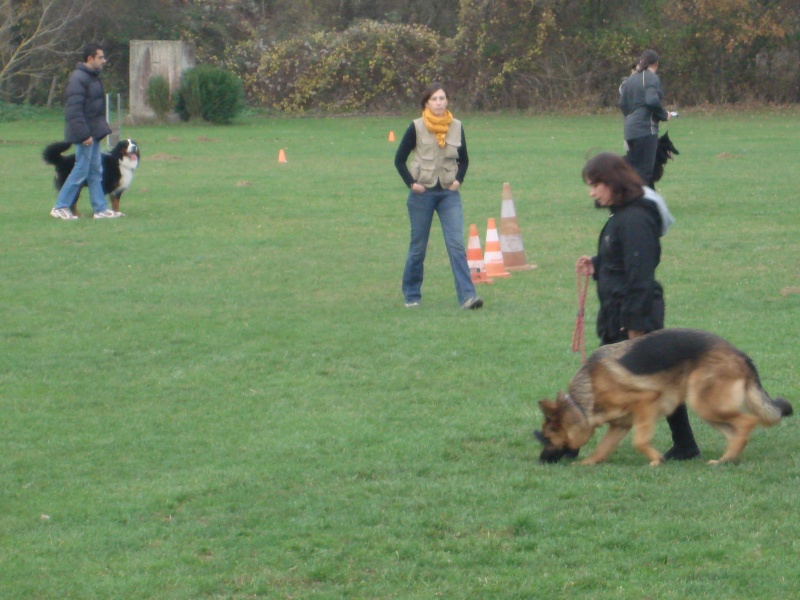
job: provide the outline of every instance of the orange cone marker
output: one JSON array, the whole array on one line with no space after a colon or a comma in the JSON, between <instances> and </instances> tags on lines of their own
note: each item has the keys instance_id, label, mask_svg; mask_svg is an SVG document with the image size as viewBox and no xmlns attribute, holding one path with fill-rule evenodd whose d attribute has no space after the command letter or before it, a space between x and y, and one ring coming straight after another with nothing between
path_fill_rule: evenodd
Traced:
<instances>
[{"instance_id":1,"label":"orange cone marker","mask_svg":"<svg viewBox=\"0 0 800 600\"><path fill-rule=\"evenodd\" d=\"M510 184L506 181L503 185L500 230L499 240L505 266L508 271L532 270L537 266L528 264L511 192Z\"/></svg>"},{"instance_id":2,"label":"orange cone marker","mask_svg":"<svg viewBox=\"0 0 800 600\"><path fill-rule=\"evenodd\" d=\"M472 281L474 283L486 283L490 284L494 281L489 278L486 272L477 226L474 224L470 224L469 237L467 252L467 259Z\"/></svg>"},{"instance_id":3,"label":"orange cone marker","mask_svg":"<svg viewBox=\"0 0 800 600\"><path fill-rule=\"evenodd\" d=\"M286 163L287 161L284 149L280 149L279 151L278 162L281 163Z\"/></svg>"},{"instance_id":4,"label":"orange cone marker","mask_svg":"<svg viewBox=\"0 0 800 600\"><path fill-rule=\"evenodd\" d=\"M393 131L390 131L388 137L388 141L390 142L394 142L395 140L395 135Z\"/></svg>"},{"instance_id":5,"label":"orange cone marker","mask_svg":"<svg viewBox=\"0 0 800 600\"><path fill-rule=\"evenodd\" d=\"M505 268L497 230L494 218L489 218L487 223L486 248L484 255L484 261L486 272L490 278L501 278L510 277L510 273L507 272Z\"/></svg>"}]
</instances>

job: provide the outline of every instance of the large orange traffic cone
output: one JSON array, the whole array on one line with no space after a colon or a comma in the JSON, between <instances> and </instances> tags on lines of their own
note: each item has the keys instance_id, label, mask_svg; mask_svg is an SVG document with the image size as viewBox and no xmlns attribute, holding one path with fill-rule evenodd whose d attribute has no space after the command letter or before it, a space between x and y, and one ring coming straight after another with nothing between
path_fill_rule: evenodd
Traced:
<instances>
[{"instance_id":1,"label":"large orange traffic cone","mask_svg":"<svg viewBox=\"0 0 800 600\"><path fill-rule=\"evenodd\" d=\"M388 141L390 142L394 142L395 140L395 135L393 131L390 131L388 137Z\"/></svg>"},{"instance_id":2,"label":"large orange traffic cone","mask_svg":"<svg viewBox=\"0 0 800 600\"><path fill-rule=\"evenodd\" d=\"M503 185L500 230L499 240L505 266L509 271L533 269L537 266L528 264L511 192L510 184L506 181Z\"/></svg>"},{"instance_id":3,"label":"large orange traffic cone","mask_svg":"<svg viewBox=\"0 0 800 600\"><path fill-rule=\"evenodd\" d=\"M489 218L487 223L486 248L484 255L484 262L486 271L489 277L498 278L510 277L510 273L506 271L495 222L494 218Z\"/></svg>"},{"instance_id":4,"label":"large orange traffic cone","mask_svg":"<svg viewBox=\"0 0 800 600\"><path fill-rule=\"evenodd\" d=\"M279 151L278 162L281 163L286 163L287 161L284 149L280 149Z\"/></svg>"},{"instance_id":5,"label":"large orange traffic cone","mask_svg":"<svg viewBox=\"0 0 800 600\"><path fill-rule=\"evenodd\" d=\"M467 259L471 276L472 283L493 283L493 280L489 278L486 272L484 262L477 226L474 224L470 224L469 237L467 252Z\"/></svg>"}]
</instances>

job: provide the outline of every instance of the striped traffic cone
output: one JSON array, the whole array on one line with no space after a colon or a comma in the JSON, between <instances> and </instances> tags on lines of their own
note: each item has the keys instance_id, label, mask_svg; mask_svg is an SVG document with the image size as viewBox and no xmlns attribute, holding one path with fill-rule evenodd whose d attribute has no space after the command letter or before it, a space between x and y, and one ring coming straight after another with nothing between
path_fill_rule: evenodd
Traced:
<instances>
[{"instance_id":1,"label":"striped traffic cone","mask_svg":"<svg viewBox=\"0 0 800 600\"><path fill-rule=\"evenodd\" d=\"M484 262L477 226L474 224L470 225L467 253L467 258L472 282L476 284L479 283L493 283L493 280L489 278L486 272Z\"/></svg>"},{"instance_id":2,"label":"striped traffic cone","mask_svg":"<svg viewBox=\"0 0 800 600\"><path fill-rule=\"evenodd\" d=\"M485 270L490 278L503 278L510 277L510 273L507 272L505 268L497 230L494 218L489 218L487 223L486 246L484 257Z\"/></svg>"},{"instance_id":3,"label":"striped traffic cone","mask_svg":"<svg viewBox=\"0 0 800 600\"><path fill-rule=\"evenodd\" d=\"M500 231L499 239L505 267L510 271L519 271L533 269L537 266L528 264L522 240L521 231L517 219L514 203L511 192L510 184L507 182L503 184Z\"/></svg>"}]
</instances>

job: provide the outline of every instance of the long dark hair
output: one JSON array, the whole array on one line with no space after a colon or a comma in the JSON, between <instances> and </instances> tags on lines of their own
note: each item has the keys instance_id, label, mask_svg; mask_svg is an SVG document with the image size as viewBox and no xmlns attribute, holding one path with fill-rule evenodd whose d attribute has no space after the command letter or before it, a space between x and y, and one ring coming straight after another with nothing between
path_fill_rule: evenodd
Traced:
<instances>
[{"instance_id":1,"label":"long dark hair","mask_svg":"<svg viewBox=\"0 0 800 600\"><path fill-rule=\"evenodd\" d=\"M444 92L446 97L450 97L447 92L443 85L439 82L432 82L424 91L420 99L420 104L422 109L424 110L428 101L434 93L440 90Z\"/></svg>"},{"instance_id":2,"label":"long dark hair","mask_svg":"<svg viewBox=\"0 0 800 600\"><path fill-rule=\"evenodd\" d=\"M590 159L585 165L582 172L582 177L585 183L589 184L604 183L612 190L612 205L623 205L643 196L643 188L644 182L638 174L623 157L610 152L603 152Z\"/></svg>"},{"instance_id":3,"label":"long dark hair","mask_svg":"<svg viewBox=\"0 0 800 600\"><path fill-rule=\"evenodd\" d=\"M646 49L641 55L638 62L638 69L643 70L647 69L651 65L659 63L659 56L655 51L651 49Z\"/></svg>"}]
</instances>

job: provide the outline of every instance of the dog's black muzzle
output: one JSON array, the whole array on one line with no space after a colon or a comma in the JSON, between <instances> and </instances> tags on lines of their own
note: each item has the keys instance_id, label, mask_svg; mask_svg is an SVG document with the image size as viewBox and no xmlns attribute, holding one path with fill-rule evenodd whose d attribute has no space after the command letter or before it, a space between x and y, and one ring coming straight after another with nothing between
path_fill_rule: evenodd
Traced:
<instances>
[{"instance_id":1,"label":"dog's black muzzle","mask_svg":"<svg viewBox=\"0 0 800 600\"><path fill-rule=\"evenodd\" d=\"M562 448L551 446L549 442L542 432L537 430L533 432L534 437L544 446L539 458L540 464L550 464L559 462L563 458L573 459L577 458L580 450L578 449Z\"/></svg>"}]
</instances>

